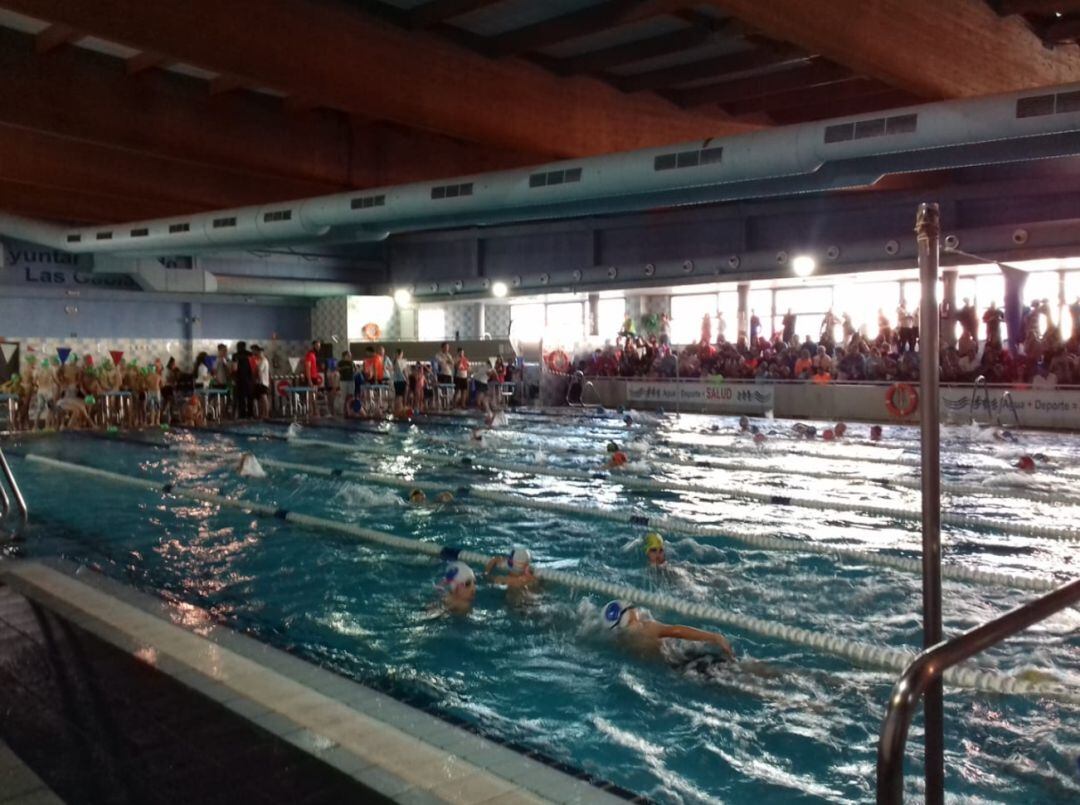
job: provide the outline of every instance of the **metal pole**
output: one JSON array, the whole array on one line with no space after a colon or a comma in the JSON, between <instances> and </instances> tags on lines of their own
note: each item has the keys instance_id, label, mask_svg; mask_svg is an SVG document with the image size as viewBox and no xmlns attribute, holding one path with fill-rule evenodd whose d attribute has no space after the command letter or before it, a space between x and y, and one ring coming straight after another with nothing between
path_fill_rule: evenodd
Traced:
<instances>
[{"instance_id":1,"label":"metal pole","mask_svg":"<svg viewBox=\"0 0 1080 805\"><path fill-rule=\"evenodd\" d=\"M916 225L921 292L919 354L921 420L923 589L924 649L942 642L940 519L940 457L939 382L939 315L936 288L939 270L939 209L937 203L922 203L918 209ZM925 801L931 805L943 804L944 781L943 686L939 676L927 688L924 701L925 741Z\"/></svg>"}]
</instances>

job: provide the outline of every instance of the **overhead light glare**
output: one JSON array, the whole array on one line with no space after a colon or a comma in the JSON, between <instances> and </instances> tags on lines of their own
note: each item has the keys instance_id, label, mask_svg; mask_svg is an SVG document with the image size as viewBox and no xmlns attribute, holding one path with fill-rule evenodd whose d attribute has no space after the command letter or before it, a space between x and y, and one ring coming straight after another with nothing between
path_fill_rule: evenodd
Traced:
<instances>
[{"instance_id":1,"label":"overhead light glare","mask_svg":"<svg viewBox=\"0 0 1080 805\"><path fill-rule=\"evenodd\" d=\"M813 274L816 269L816 260L812 257L808 255L798 255L792 259L792 267L796 276L803 277L807 277Z\"/></svg>"},{"instance_id":2,"label":"overhead light glare","mask_svg":"<svg viewBox=\"0 0 1080 805\"><path fill-rule=\"evenodd\" d=\"M508 287L506 283L498 281L493 283L491 289L492 295L497 298L503 298L507 296L508 292Z\"/></svg>"},{"instance_id":3,"label":"overhead light glare","mask_svg":"<svg viewBox=\"0 0 1080 805\"><path fill-rule=\"evenodd\" d=\"M398 306L401 307L407 306L412 300L412 293L406 288L398 288L393 295L395 301Z\"/></svg>"}]
</instances>

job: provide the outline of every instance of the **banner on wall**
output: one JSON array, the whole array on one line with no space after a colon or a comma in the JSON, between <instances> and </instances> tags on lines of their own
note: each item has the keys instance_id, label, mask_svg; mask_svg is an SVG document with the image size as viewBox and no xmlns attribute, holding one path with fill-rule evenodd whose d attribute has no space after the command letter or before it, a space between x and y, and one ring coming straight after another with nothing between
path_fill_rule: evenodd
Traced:
<instances>
[{"instance_id":1,"label":"banner on wall","mask_svg":"<svg viewBox=\"0 0 1080 805\"><path fill-rule=\"evenodd\" d=\"M0 363L0 383L5 383L9 381L12 375L19 372L20 343L5 341L0 343L0 355L3 359Z\"/></svg>"},{"instance_id":2,"label":"banner on wall","mask_svg":"<svg viewBox=\"0 0 1080 805\"><path fill-rule=\"evenodd\" d=\"M14 240L2 240L0 244L0 252L4 256L0 263L0 285L21 285L38 288L59 288L87 287L108 290L120 290L141 291L141 287L133 278L125 274L93 273L94 264L92 255L75 254Z\"/></svg>"},{"instance_id":3,"label":"banner on wall","mask_svg":"<svg viewBox=\"0 0 1080 805\"><path fill-rule=\"evenodd\" d=\"M968 390L941 389L941 403L943 418L947 421L968 421L973 417L976 422L1000 424L1007 426L1042 427L1069 429L1080 429L1080 391L1073 389L1033 388L1008 390L1007 394L1000 388L991 388L988 395L983 391L976 392L974 406L972 408L972 392Z\"/></svg>"},{"instance_id":4,"label":"banner on wall","mask_svg":"<svg viewBox=\"0 0 1080 805\"><path fill-rule=\"evenodd\" d=\"M706 380L668 381L626 380L626 399L629 404L645 404L670 408L683 405L708 412L741 413L763 413L774 408L774 390L771 385L725 384L722 379Z\"/></svg>"}]
</instances>

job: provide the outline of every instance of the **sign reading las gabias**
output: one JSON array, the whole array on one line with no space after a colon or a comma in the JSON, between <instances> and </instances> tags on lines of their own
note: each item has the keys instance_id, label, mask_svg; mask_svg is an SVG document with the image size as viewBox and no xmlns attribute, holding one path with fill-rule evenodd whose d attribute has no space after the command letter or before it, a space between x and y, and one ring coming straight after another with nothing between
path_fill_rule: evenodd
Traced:
<instances>
[{"instance_id":1,"label":"sign reading las gabias","mask_svg":"<svg viewBox=\"0 0 1080 805\"><path fill-rule=\"evenodd\" d=\"M62 251L36 247L30 244L14 244L9 242L3 245L3 265L5 269L0 275L0 281L10 284L30 284L46 286L81 285L112 289L141 290L139 286L130 276L123 274L101 274L93 272L93 261L91 256L70 254Z\"/></svg>"}]
</instances>

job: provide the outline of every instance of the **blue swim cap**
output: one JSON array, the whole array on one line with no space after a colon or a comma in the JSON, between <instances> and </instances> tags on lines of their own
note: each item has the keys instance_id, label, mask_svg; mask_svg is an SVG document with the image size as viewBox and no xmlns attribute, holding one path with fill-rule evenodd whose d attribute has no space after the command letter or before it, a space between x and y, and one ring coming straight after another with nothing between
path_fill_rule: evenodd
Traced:
<instances>
[{"instance_id":1,"label":"blue swim cap","mask_svg":"<svg viewBox=\"0 0 1080 805\"><path fill-rule=\"evenodd\" d=\"M601 415L605 413L606 413L605 408L601 405L596 407L596 413Z\"/></svg>"},{"instance_id":2,"label":"blue swim cap","mask_svg":"<svg viewBox=\"0 0 1080 805\"><path fill-rule=\"evenodd\" d=\"M623 406L619 406L617 409L617 413L621 415L622 414L623 414L625 410Z\"/></svg>"},{"instance_id":3,"label":"blue swim cap","mask_svg":"<svg viewBox=\"0 0 1080 805\"><path fill-rule=\"evenodd\" d=\"M658 415L663 416L665 415L665 410L661 405L657 410Z\"/></svg>"},{"instance_id":4,"label":"blue swim cap","mask_svg":"<svg viewBox=\"0 0 1080 805\"><path fill-rule=\"evenodd\" d=\"M614 629L623 626L623 620L626 613L630 610L635 608L633 604L627 604L617 600L613 600L604 607L603 614L604 621L608 625L609 629Z\"/></svg>"},{"instance_id":5,"label":"blue swim cap","mask_svg":"<svg viewBox=\"0 0 1080 805\"><path fill-rule=\"evenodd\" d=\"M633 421L632 417L628 414L624 416L623 421L628 425L632 425Z\"/></svg>"}]
</instances>

